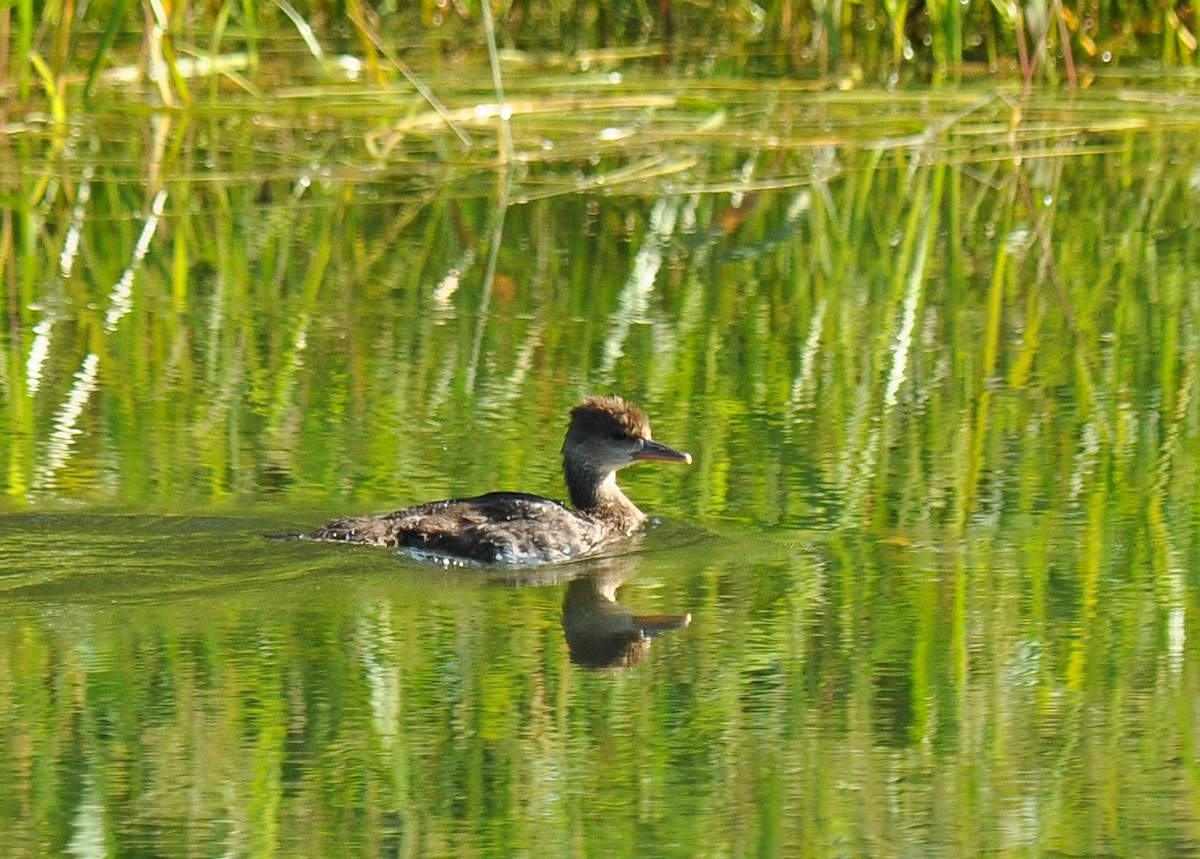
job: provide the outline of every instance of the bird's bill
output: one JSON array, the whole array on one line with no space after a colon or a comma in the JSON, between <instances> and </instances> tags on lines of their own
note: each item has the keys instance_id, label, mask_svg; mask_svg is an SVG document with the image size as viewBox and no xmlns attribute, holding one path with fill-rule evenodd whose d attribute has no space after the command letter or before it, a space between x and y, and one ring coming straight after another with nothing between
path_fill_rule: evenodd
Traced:
<instances>
[{"instance_id":1,"label":"bird's bill","mask_svg":"<svg viewBox=\"0 0 1200 859\"><path fill-rule=\"evenodd\" d=\"M641 449L632 455L632 459L636 461L655 461L680 462L691 465L692 461L690 453L677 450L649 439Z\"/></svg>"}]
</instances>

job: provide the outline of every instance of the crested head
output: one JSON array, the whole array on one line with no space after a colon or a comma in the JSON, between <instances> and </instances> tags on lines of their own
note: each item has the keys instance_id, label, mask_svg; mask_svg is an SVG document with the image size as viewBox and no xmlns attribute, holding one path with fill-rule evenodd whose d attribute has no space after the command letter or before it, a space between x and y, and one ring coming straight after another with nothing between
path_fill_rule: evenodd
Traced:
<instances>
[{"instance_id":1,"label":"crested head","mask_svg":"<svg viewBox=\"0 0 1200 859\"><path fill-rule=\"evenodd\" d=\"M569 436L574 433L598 437L609 436L621 431L630 436L645 439L651 439L651 431L648 418L642 410L616 395L612 396L591 396L572 409L570 426L568 432Z\"/></svg>"},{"instance_id":2,"label":"crested head","mask_svg":"<svg viewBox=\"0 0 1200 859\"><path fill-rule=\"evenodd\" d=\"M578 509L591 510L602 508L626 509L630 518L640 522L644 517L620 491L615 482L615 471L637 462L652 460L691 463L690 455L652 441L649 421L644 412L617 396L592 396L571 410L571 419L562 448L564 474L572 501Z\"/></svg>"}]
</instances>

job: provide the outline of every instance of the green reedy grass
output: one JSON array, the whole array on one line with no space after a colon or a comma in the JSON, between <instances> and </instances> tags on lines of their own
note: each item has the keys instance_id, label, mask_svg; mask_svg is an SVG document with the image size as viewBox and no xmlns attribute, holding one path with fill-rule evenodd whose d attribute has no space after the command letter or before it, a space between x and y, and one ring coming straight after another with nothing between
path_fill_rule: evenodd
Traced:
<instances>
[{"instance_id":1,"label":"green reedy grass","mask_svg":"<svg viewBox=\"0 0 1200 859\"><path fill-rule=\"evenodd\" d=\"M862 73L870 80L953 79L984 69L1023 75L1026 81L1066 79L1086 83L1093 70L1116 63L1148 61L1167 66L1193 66L1197 49L1194 20L1168 0L1146 4L992 0L944 0L798 4L789 0L764 4L761 15L748 14L749 4L627 6L585 3L555 3L540 10L517 4L495 7L495 27L477 4L452 4L442 11L414 3L383 12L357 0L343 5L225 0L222 4L178 3L167 11L161 3L133 4L126 0L106 0L88 5L82 19L74 2L20 0L0 8L0 86L5 100L27 99L45 78L34 69L33 57L40 57L54 78L83 76L82 93L92 95L108 73L115 88L127 87L138 74L153 74L158 98L168 104L188 102L188 77L197 72L179 61L184 57L220 58L224 52L248 57L250 84L264 91L297 74L317 82L342 73L327 57L353 54L361 65L363 86L377 85L399 72L405 77L434 73L447 65L482 63L487 57L475 47L488 29L508 55L578 67L608 56L630 68L629 52L647 57L641 61L677 74L825 76L850 84ZM409 62L415 73L381 62L380 53Z\"/></svg>"}]
</instances>

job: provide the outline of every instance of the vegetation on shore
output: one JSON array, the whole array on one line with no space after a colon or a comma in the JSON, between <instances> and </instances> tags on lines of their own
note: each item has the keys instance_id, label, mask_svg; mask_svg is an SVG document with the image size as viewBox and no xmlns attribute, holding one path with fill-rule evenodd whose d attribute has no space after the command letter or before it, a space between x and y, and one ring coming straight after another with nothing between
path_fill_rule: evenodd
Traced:
<instances>
[{"instance_id":1,"label":"vegetation on shore","mask_svg":"<svg viewBox=\"0 0 1200 859\"><path fill-rule=\"evenodd\" d=\"M229 89L261 94L272 83L302 75L314 81L354 78L371 86L402 81L422 89L420 75L487 63L483 42L495 48L493 68L531 66L576 70L642 64L687 76L758 75L825 79L836 86L854 85L860 78L894 84L910 78L940 80L990 72L1020 74L1027 83L1040 79L1081 85L1106 66L1149 62L1168 67L1194 67L1197 45L1192 4L1155 0L1143 3L1083 0L865 0L849 3L832 0L710 3L662 2L556 2L541 4L510 0L490 8L469 0L371 6L361 0L289 4L288 0L227 0L217 3L105 0L95 2L8 0L0 6L0 93L5 101L28 98L41 88L55 104L75 92L91 93L106 83L123 89L143 80L166 106L190 103L206 90L194 79L207 77Z\"/></svg>"}]
</instances>

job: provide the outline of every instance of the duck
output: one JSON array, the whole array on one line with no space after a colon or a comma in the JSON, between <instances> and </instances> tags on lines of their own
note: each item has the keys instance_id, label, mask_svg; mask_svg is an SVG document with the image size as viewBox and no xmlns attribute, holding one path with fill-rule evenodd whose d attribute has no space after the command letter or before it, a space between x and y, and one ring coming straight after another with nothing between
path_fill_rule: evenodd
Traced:
<instances>
[{"instance_id":1,"label":"duck","mask_svg":"<svg viewBox=\"0 0 1200 859\"><path fill-rule=\"evenodd\" d=\"M563 475L571 505L534 494L502 491L471 497L429 502L383 515L343 518L304 535L301 539L366 545L403 550L417 557L448 565L531 566L564 562L592 554L638 532L648 518L623 492L615 480L618 470L645 461L692 464L692 455L653 440L649 419L641 409L618 396L591 396L573 408L561 450Z\"/></svg>"}]
</instances>

